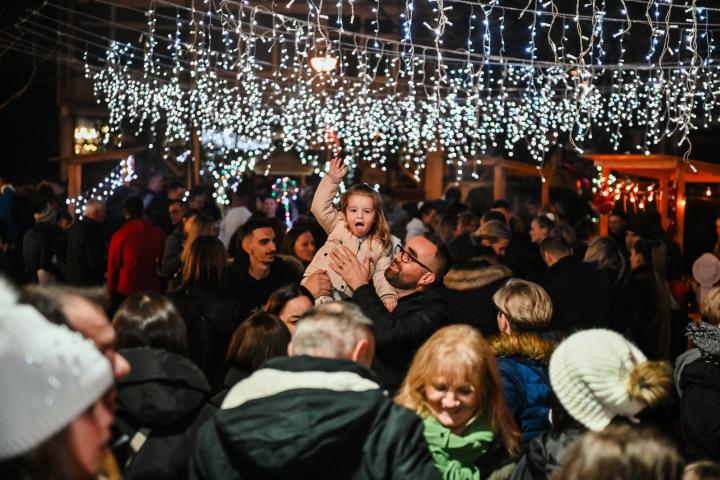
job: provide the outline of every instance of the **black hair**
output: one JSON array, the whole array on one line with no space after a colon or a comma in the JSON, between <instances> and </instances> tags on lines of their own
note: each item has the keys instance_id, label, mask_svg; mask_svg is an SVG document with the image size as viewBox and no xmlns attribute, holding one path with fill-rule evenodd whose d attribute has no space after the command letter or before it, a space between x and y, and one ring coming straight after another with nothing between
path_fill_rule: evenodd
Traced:
<instances>
[{"instance_id":1,"label":"black hair","mask_svg":"<svg viewBox=\"0 0 720 480\"><path fill-rule=\"evenodd\" d=\"M431 233L424 233L423 237L430 241L436 248L436 252L433 258L438 264L438 271L436 274L436 283L441 282L447 271L449 266L449 260L451 257L449 252L446 246L438 237Z\"/></svg>"},{"instance_id":2,"label":"black hair","mask_svg":"<svg viewBox=\"0 0 720 480\"><path fill-rule=\"evenodd\" d=\"M287 348L292 336L287 327L276 315L263 312L259 312L252 315L242 322L233 334L227 351L226 360L228 366L237 368L245 372L250 373L256 370L270 358L287 355Z\"/></svg>"},{"instance_id":3,"label":"black hair","mask_svg":"<svg viewBox=\"0 0 720 480\"><path fill-rule=\"evenodd\" d=\"M314 304L314 298L310 291L305 286L294 283L276 289L270 296L266 303L265 312L276 315L279 315L287 303L292 299L305 296Z\"/></svg>"},{"instance_id":4,"label":"black hair","mask_svg":"<svg viewBox=\"0 0 720 480\"><path fill-rule=\"evenodd\" d=\"M186 326L181 316L171 301L161 294L154 292L138 292L127 298L120 306L114 316L112 323L116 333L116 349L122 349L146 347L166 350L186 357L188 350L188 343Z\"/></svg>"},{"instance_id":5,"label":"black hair","mask_svg":"<svg viewBox=\"0 0 720 480\"><path fill-rule=\"evenodd\" d=\"M574 227L578 241L584 242L588 240L592 237L598 235L598 225L589 218L582 218L576 223Z\"/></svg>"},{"instance_id":6,"label":"black hair","mask_svg":"<svg viewBox=\"0 0 720 480\"><path fill-rule=\"evenodd\" d=\"M572 253L572 249L565 240L565 239L559 236L550 236L541 242L539 246L541 254L549 253L558 256L563 256L568 255Z\"/></svg>"},{"instance_id":7,"label":"black hair","mask_svg":"<svg viewBox=\"0 0 720 480\"><path fill-rule=\"evenodd\" d=\"M482 215L482 222L485 223L492 221L497 221L501 223L506 224L507 219L506 219L505 215L498 211L491 210Z\"/></svg>"},{"instance_id":8,"label":"black hair","mask_svg":"<svg viewBox=\"0 0 720 480\"><path fill-rule=\"evenodd\" d=\"M312 232L307 228L300 226L294 226L285 234L280 251L281 253L286 255L295 256L294 247L296 242L299 237L305 233L310 233L312 236Z\"/></svg>"},{"instance_id":9,"label":"black hair","mask_svg":"<svg viewBox=\"0 0 720 480\"><path fill-rule=\"evenodd\" d=\"M418 215L417 213L418 219L434 210L437 210L437 205L433 202L425 202L418 210Z\"/></svg>"},{"instance_id":10,"label":"black hair","mask_svg":"<svg viewBox=\"0 0 720 480\"><path fill-rule=\"evenodd\" d=\"M502 209L511 210L511 206L510 206L509 202L503 199L499 199L494 201L491 203L491 209L502 208Z\"/></svg>"},{"instance_id":11,"label":"black hair","mask_svg":"<svg viewBox=\"0 0 720 480\"><path fill-rule=\"evenodd\" d=\"M276 223L270 218L264 218L256 217L248 220L240 229L240 242L252 234L256 230L262 228L270 228L274 230Z\"/></svg>"},{"instance_id":12,"label":"black hair","mask_svg":"<svg viewBox=\"0 0 720 480\"><path fill-rule=\"evenodd\" d=\"M123 210L128 218L134 219L141 218L143 214L144 207L142 199L138 196L128 196L123 202Z\"/></svg>"},{"instance_id":13,"label":"black hair","mask_svg":"<svg viewBox=\"0 0 720 480\"><path fill-rule=\"evenodd\" d=\"M544 215L539 215L541 216L534 217L533 220L537 222L540 228L547 229L549 233L555 226L555 224L551 219Z\"/></svg>"}]
</instances>

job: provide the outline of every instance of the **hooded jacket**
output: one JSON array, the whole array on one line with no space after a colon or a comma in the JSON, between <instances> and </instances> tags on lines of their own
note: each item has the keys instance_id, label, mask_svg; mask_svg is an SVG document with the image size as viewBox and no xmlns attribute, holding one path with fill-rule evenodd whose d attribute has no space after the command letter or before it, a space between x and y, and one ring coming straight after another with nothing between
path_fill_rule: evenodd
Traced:
<instances>
[{"instance_id":1,"label":"hooded jacket","mask_svg":"<svg viewBox=\"0 0 720 480\"><path fill-rule=\"evenodd\" d=\"M497 309L493 301L493 295L512 275L512 271L504 265L500 265L481 260L471 260L453 266L444 277L443 281L445 285L453 323L462 323L470 325L476 328L486 337L500 334L497 324Z\"/></svg>"},{"instance_id":2,"label":"hooded jacket","mask_svg":"<svg viewBox=\"0 0 720 480\"><path fill-rule=\"evenodd\" d=\"M553 340L534 334L504 335L492 338L490 344L497 358L497 365L503 386L506 402L522 434L522 449L526 452L530 442L550 426L548 416L552 391L548 374L548 363L557 343Z\"/></svg>"},{"instance_id":3,"label":"hooded jacket","mask_svg":"<svg viewBox=\"0 0 720 480\"><path fill-rule=\"evenodd\" d=\"M356 363L344 360L300 356L273 358L260 369L231 389L224 401L223 408L202 426L190 461L189 474L191 479L359 479L439 479L440 475L433 465L429 450L424 440L421 420L413 413L392 403L377 384L371 371Z\"/></svg>"},{"instance_id":4,"label":"hooded jacket","mask_svg":"<svg viewBox=\"0 0 720 480\"><path fill-rule=\"evenodd\" d=\"M156 269L157 263L163 252L165 234L163 230L145 218L128 220L111 238L108 255L107 286L110 295L117 293L128 296L138 291L147 290L162 292L162 285Z\"/></svg>"},{"instance_id":5,"label":"hooded jacket","mask_svg":"<svg viewBox=\"0 0 720 480\"><path fill-rule=\"evenodd\" d=\"M379 297L370 285L363 285L356 290L352 301L358 305L366 316L373 321L376 349L373 369L377 374L382 386L393 393L398 389L405 377L416 351L435 331L449 324L451 316L447 301L445 289L440 286L432 286L425 290L399 298L398 304L392 312L388 312Z\"/></svg>"},{"instance_id":6,"label":"hooded jacket","mask_svg":"<svg viewBox=\"0 0 720 480\"><path fill-rule=\"evenodd\" d=\"M185 478L187 462L198 428L216 410L207 402L211 391L202 372L186 358L164 350L145 348L136 348L119 351L131 366L130 374L118 382L117 410L115 424L117 430L131 439L142 429L150 429L146 442L133 457L130 451L128 456L119 455L119 465L124 465L132 457L129 465L124 469L124 477L128 479L178 479Z\"/></svg>"}]
</instances>

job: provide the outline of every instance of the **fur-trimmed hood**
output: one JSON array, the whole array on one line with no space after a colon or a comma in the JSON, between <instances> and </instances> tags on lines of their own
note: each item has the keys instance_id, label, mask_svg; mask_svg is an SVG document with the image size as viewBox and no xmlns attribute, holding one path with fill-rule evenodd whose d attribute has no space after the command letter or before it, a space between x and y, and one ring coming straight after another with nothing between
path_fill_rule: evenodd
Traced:
<instances>
[{"instance_id":1,"label":"fur-trimmed hood","mask_svg":"<svg viewBox=\"0 0 720 480\"><path fill-rule=\"evenodd\" d=\"M508 278L513 275L512 271L507 267L499 264L492 264L484 260L470 260L453 266L444 277L444 285L449 289L455 291L463 291L480 288L484 287L504 278Z\"/></svg>"},{"instance_id":2,"label":"fur-trimmed hood","mask_svg":"<svg viewBox=\"0 0 720 480\"><path fill-rule=\"evenodd\" d=\"M489 339L490 346L497 357L522 356L547 365L552 354L559 342L549 338L545 338L537 334L525 334L521 335L512 334L493 337Z\"/></svg>"}]
</instances>

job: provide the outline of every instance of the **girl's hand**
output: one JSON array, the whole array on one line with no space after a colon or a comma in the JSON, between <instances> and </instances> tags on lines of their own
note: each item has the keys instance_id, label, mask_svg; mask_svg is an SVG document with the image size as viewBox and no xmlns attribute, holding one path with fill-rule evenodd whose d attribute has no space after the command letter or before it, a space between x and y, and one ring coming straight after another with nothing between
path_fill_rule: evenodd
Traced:
<instances>
[{"instance_id":1,"label":"girl's hand","mask_svg":"<svg viewBox=\"0 0 720 480\"><path fill-rule=\"evenodd\" d=\"M397 304L397 299L393 298L387 298L389 299L382 300L382 302L388 311L389 312L391 312L396 308Z\"/></svg>"},{"instance_id":2,"label":"girl's hand","mask_svg":"<svg viewBox=\"0 0 720 480\"><path fill-rule=\"evenodd\" d=\"M340 182L342 178L346 175L348 171L348 167L343 163L342 159L338 158L333 158L330 163L330 168L328 174L332 180L336 182Z\"/></svg>"}]
</instances>

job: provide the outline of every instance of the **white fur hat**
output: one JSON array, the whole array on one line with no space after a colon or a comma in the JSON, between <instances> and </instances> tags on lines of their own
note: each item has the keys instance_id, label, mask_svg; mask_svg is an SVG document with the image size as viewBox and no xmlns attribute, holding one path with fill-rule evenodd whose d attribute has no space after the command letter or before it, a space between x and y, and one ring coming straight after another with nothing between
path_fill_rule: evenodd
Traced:
<instances>
[{"instance_id":1,"label":"white fur hat","mask_svg":"<svg viewBox=\"0 0 720 480\"><path fill-rule=\"evenodd\" d=\"M591 329L578 332L570 336L557 347L550 360L549 373L552 387L560 402L570 415L590 430L601 431L617 416L633 417L645 408L645 404L631 398L629 392L630 377L636 366L648 360L640 350L618 333L602 329Z\"/></svg>"},{"instance_id":2,"label":"white fur hat","mask_svg":"<svg viewBox=\"0 0 720 480\"><path fill-rule=\"evenodd\" d=\"M46 320L32 307L14 303L13 294L3 282L0 287L0 384L0 461L23 454L38 446L68 425L99 398L113 383L111 367L107 359L97 351L92 342L65 327L52 324Z\"/></svg>"}]
</instances>

